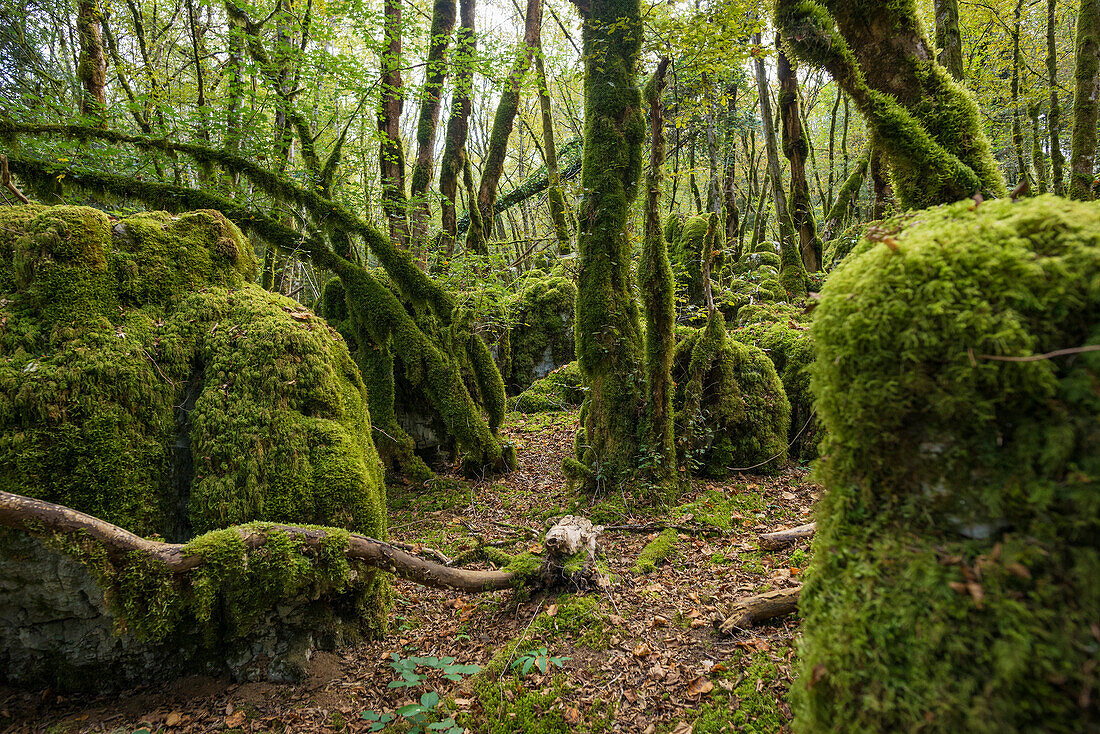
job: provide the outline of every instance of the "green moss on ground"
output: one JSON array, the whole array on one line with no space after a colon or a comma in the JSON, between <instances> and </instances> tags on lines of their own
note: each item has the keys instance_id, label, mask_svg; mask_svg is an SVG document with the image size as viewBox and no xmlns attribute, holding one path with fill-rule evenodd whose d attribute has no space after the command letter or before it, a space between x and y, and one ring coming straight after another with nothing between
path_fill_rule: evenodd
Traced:
<instances>
[{"instance_id":1,"label":"green moss on ground","mask_svg":"<svg viewBox=\"0 0 1100 734\"><path fill-rule=\"evenodd\" d=\"M658 564L663 563L672 552L678 540L678 532L671 527L663 531L643 548L631 570L637 574L646 574L655 571Z\"/></svg>"},{"instance_id":2,"label":"green moss on ground","mask_svg":"<svg viewBox=\"0 0 1100 734\"><path fill-rule=\"evenodd\" d=\"M717 478L726 476L731 468L750 468L759 473L777 473L787 462L786 449L790 418L790 407L773 364L761 350L729 339L721 318L713 318L705 329L690 332L677 346L673 367L673 378L677 385L675 400L679 430L677 438L682 462L694 473Z\"/></svg>"},{"instance_id":3,"label":"green moss on ground","mask_svg":"<svg viewBox=\"0 0 1100 734\"><path fill-rule=\"evenodd\" d=\"M819 474L828 489L818 507L814 553L799 604L804 619L799 682L793 688L797 731L908 730L918 721L929 732L1082 731L1100 726L1100 704L1083 692L1097 689L1095 622L1100 616L1100 498L1095 489L1100 472L1100 351L1013 361L990 357L1019 358L1100 343L1100 207L1044 196L1022 201L969 202L916 213L907 227L880 241L865 244L831 275L813 319L817 358L811 376L827 435Z\"/></svg>"},{"instance_id":4,"label":"green moss on ground","mask_svg":"<svg viewBox=\"0 0 1100 734\"><path fill-rule=\"evenodd\" d=\"M514 411L524 413L538 413L570 410L580 405L583 400L585 392L583 378L575 360L555 370L545 377L534 382L525 390L509 400L509 408Z\"/></svg>"},{"instance_id":5,"label":"green moss on ground","mask_svg":"<svg viewBox=\"0 0 1100 734\"><path fill-rule=\"evenodd\" d=\"M691 722L694 734L719 734L731 731L739 731L748 734L773 734L784 730L789 724L789 717L782 709L772 688L785 688L787 684L776 661L767 653L757 653L722 664L728 669L713 676L718 681L712 692L697 708L697 717Z\"/></svg>"}]
</instances>

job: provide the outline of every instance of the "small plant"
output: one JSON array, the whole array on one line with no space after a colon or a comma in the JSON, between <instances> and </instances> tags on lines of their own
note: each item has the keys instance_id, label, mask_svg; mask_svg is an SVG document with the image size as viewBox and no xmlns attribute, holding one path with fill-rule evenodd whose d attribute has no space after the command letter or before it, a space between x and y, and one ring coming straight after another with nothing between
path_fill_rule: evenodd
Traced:
<instances>
[{"instance_id":1,"label":"small plant","mask_svg":"<svg viewBox=\"0 0 1100 734\"><path fill-rule=\"evenodd\" d=\"M434 691L427 691L421 695L419 703L408 704L397 709L393 714L364 711L361 715L362 719L369 723L368 731L379 732L399 717L406 719L410 725L407 734L420 734L427 731L449 734L462 734L463 728L459 727L451 716L435 721L429 721L441 715L438 709L441 697ZM400 677L388 684L389 688L408 688L421 685L427 680L431 670L439 671L445 679L454 682L460 681L463 675L473 675L481 670L480 666L473 664L468 665L456 664L453 657L416 656L403 658L396 653L391 653L391 666ZM417 670L421 667L429 668L429 672L423 674Z\"/></svg>"},{"instance_id":2,"label":"small plant","mask_svg":"<svg viewBox=\"0 0 1100 734\"><path fill-rule=\"evenodd\" d=\"M546 647L545 646L529 651L515 660L511 666L512 671L518 669L520 677L525 677L534 666L543 673L547 673L551 666L562 668L569 657L550 656Z\"/></svg>"}]
</instances>

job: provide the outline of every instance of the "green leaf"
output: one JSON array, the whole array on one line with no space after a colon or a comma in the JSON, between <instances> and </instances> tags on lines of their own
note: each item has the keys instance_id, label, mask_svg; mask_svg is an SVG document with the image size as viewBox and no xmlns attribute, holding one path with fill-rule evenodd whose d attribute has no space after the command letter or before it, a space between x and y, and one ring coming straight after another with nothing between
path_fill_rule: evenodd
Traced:
<instances>
[{"instance_id":1,"label":"green leaf","mask_svg":"<svg viewBox=\"0 0 1100 734\"><path fill-rule=\"evenodd\" d=\"M433 691L430 691L425 693L421 696L420 703L426 709L433 709L439 702L439 695Z\"/></svg>"},{"instance_id":2,"label":"green leaf","mask_svg":"<svg viewBox=\"0 0 1100 734\"><path fill-rule=\"evenodd\" d=\"M422 713L427 710L422 705L413 703L415 704L409 704L396 709L396 713L406 718L410 718L418 714Z\"/></svg>"}]
</instances>

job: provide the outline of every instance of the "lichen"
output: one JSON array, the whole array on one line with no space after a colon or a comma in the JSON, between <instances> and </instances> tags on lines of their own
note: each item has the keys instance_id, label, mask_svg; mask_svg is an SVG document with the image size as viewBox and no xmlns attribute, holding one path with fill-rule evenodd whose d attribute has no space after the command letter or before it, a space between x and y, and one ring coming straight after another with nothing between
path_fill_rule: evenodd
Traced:
<instances>
[{"instance_id":1,"label":"lichen","mask_svg":"<svg viewBox=\"0 0 1100 734\"><path fill-rule=\"evenodd\" d=\"M1052 356L1050 352L1100 344L1100 208L1043 196L1019 202L962 203L914 214L907 227L880 241L866 241L829 277L812 322L817 355L811 372L816 404L827 433L819 475L827 488L818 509L814 553L799 603L804 620L799 683L792 687L797 732L909 730L917 720L925 731L1082 731L1098 726L1100 710L1083 692L1097 689L1093 624L1099 618L1100 522L1095 485L1100 476L1100 351Z\"/></svg>"}]
</instances>

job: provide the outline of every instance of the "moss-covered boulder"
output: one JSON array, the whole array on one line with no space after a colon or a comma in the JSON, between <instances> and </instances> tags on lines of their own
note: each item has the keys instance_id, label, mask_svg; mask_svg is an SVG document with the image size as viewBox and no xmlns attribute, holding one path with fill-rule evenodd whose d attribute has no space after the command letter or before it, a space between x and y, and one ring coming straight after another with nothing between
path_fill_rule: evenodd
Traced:
<instances>
[{"instance_id":1,"label":"moss-covered boulder","mask_svg":"<svg viewBox=\"0 0 1100 734\"><path fill-rule=\"evenodd\" d=\"M178 217L146 212L118 221L91 207L6 208L0 232L0 434L0 488L68 506L141 534L181 542L204 532L257 520L338 526L384 539L386 524L381 468L372 438L364 383L341 338L325 322L291 300L254 286L256 262L252 247L236 227L216 211L197 211ZM356 586L330 584L321 597L335 607L345 593L354 607L370 603L372 611L355 624L364 632L383 626L385 589L380 576L364 569ZM92 573L107 586L108 601L119 598L120 589L149 581L186 599L190 591L156 579L156 570L125 565ZM202 593L224 611L240 576L228 573ZM271 587L267 604L295 604L279 594L315 593L289 583ZM236 629L184 613L168 626L209 625L213 630ZM67 546L61 549L87 562L89 554Z\"/></svg>"},{"instance_id":2,"label":"moss-covered boulder","mask_svg":"<svg viewBox=\"0 0 1100 734\"><path fill-rule=\"evenodd\" d=\"M761 349L729 339L722 318L712 318L705 329L692 330L677 344L673 366L673 378L677 385L675 399L678 451L681 460L693 474L719 478L726 476L732 468L749 469L757 473L775 474L786 465L790 407L773 364Z\"/></svg>"},{"instance_id":3,"label":"moss-covered boulder","mask_svg":"<svg viewBox=\"0 0 1100 734\"><path fill-rule=\"evenodd\" d=\"M684 302L690 306L700 307L704 305L703 260L703 251L707 233L709 216L700 215L687 218L680 225L675 224L678 220L670 218L666 224L666 232L679 235L674 239L665 240L669 243L669 258L673 266L677 280L684 290ZM724 232L720 226L715 232L712 250L716 255L712 257L711 272L717 274L723 266L722 250L724 246Z\"/></svg>"},{"instance_id":4,"label":"moss-covered boulder","mask_svg":"<svg viewBox=\"0 0 1100 734\"><path fill-rule=\"evenodd\" d=\"M784 390L791 407L789 442L790 459L805 461L815 458L822 435L814 415L813 395L810 384L809 367L815 358L809 318L803 308L782 303L773 303L747 305L738 311L735 328L730 329L730 337L744 344L760 348L769 356L782 381Z\"/></svg>"},{"instance_id":5,"label":"moss-covered boulder","mask_svg":"<svg viewBox=\"0 0 1100 734\"><path fill-rule=\"evenodd\" d=\"M564 275L552 274L544 277L535 278L524 287L509 306L509 346L507 362L502 365L506 386L512 395L524 390L536 380L545 377L554 370L575 360L575 338L573 325L578 287Z\"/></svg>"},{"instance_id":6,"label":"moss-covered boulder","mask_svg":"<svg viewBox=\"0 0 1100 734\"><path fill-rule=\"evenodd\" d=\"M557 369L533 383L524 391L509 399L509 409L521 413L540 413L570 410L581 405L585 394L584 381L577 362L573 361Z\"/></svg>"},{"instance_id":7,"label":"moss-covered boulder","mask_svg":"<svg viewBox=\"0 0 1100 734\"><path fill-rule=\"evenodd\" d=\"M796 731L1079 732L1100 729L1096 626L1100 610L1100 352L1081 349L1100 344L1100 206L1045 197L1020 201L967 202L912 214L906 228L861 246L829 277L813 321L816 357L811 377L827 435L820 476L828 488L818 509L814 556L799 603L804 618L800 681L793 688Z\"/></svg>"}]
</instances>

